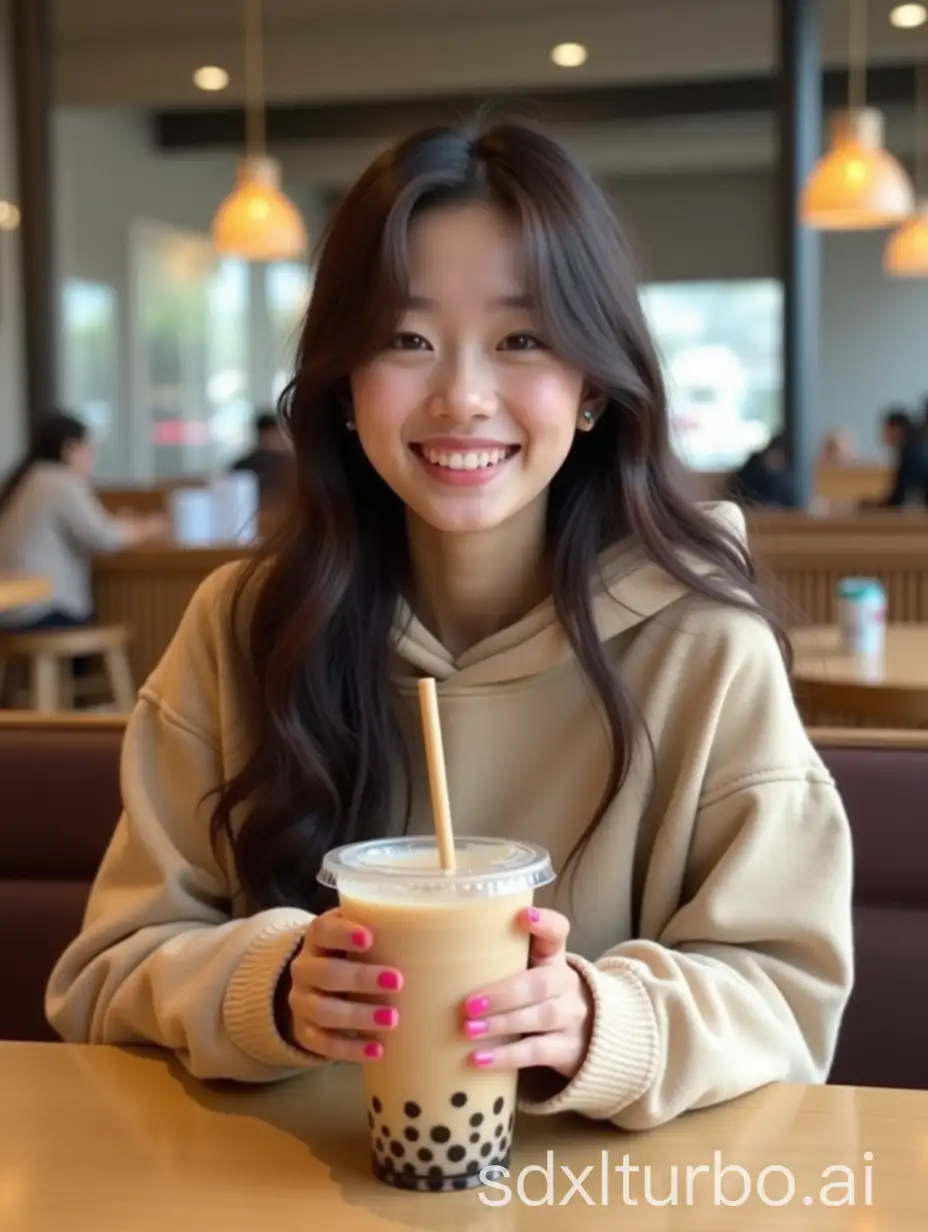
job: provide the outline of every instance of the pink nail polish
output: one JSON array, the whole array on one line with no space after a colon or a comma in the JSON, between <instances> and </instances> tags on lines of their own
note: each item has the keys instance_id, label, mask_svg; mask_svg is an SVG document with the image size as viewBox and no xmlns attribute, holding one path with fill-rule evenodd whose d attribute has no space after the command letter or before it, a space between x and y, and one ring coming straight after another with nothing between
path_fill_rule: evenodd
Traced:
<instances>
[{"instance_id":1,"label":"pink nail polish","mask_svg":"<svg viewBox=\"0 0 928 1232\"><path fill-rule=\"evenodd\" d=\"M493 1053L488 1051L479 1051L472 1054L471 1058L474 1065L479 1067L483 1067L491 1065L494 1059Z\"/></svg>"},{"instance_id":2,"label":"pink nail polish","mask_svg":"<svg viewBox=\"0 0 928 1232\"><path fill-rule=\"evenodd\" d=\"M470 1038L476 1038L486 1033L488 1028L486 1020L476 1019L468 1021L465 1025L465 1033Z\"/></svg>"},{"instance_id":3,"label":"pink nail polish","mask_svg":"<svg viewBox=\"0 0 928 1232\"><path fill-rule=\"evenodd\" d=\"M479 1018L487 1012L489 1008L489 1001L487 997L476 996L471 998L467 1001L465 1006L468 1017L473 1018Z\"/></svg>"},{"instance_id":4,"label":"pink nail polish","mask_svg":"<svg viewBox=\"0 0 928 1232\"><path fill-rule=\"evenodd\" d=\"M365 948L367 944L368 940L367 934L363 931L356 931L351 934L351 941L354 946L358 948Z\"/></svg>"},{"instance_id":5,"label":"pink nail polish","mask_svg":"<svg viewBox=\"0 0 928 1232\"><path fill-rule=\"evenodd\" d=\"M381 1059L383 1052L382 1046L375 1042L370 1042L364 1046L363 1052L366 1057L373 1059Z\"/></svg>"},{"instance_id":6,"label":"pink nail polish","mask_svg":"<svg viewBox=\"0 0 928 1232\"><path fill-rule=\"evenodd\" d=\"M389 1008L380 1008L374 1012L373 1017L376 1024L388 1027L394 1027L398 1020L398 1013L395 1009Z\"/></svg>"},{"instance_id":7,"label":"pink nail polish","mask_svg":"<svg viewBox=\"0 0 928 1232\"><path fill-rule=\"evenodd\" d=\"M385 990L398 991L401 985L401 980L398 973L391 971L387 971L379 974L377 978L377 985Z\"/></svg>"},{"instance_id":8,"label":"pink nail polish","mask_svg":"<svg viewBox=\"0 0 928 1232\"><path fill-rule=\"evenodd\" d=\"M540 919L540 911L535 908L530 908L527 913L529 921L532 923L537 923Z\"/></svg>"}]
</instances>

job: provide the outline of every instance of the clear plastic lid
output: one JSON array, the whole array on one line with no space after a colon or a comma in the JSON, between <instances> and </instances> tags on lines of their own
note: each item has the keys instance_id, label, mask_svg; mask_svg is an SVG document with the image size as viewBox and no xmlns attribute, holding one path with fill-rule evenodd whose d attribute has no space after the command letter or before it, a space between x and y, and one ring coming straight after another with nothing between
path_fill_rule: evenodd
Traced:
<instances>
[{"instance_id":1,"label":"clear plastic lid","mask_svg":"<svg viewBox=\"0 0 928 1232\"><path fill-rule=\"evenodd\" d=\"M555 876L548 852L537 845L507 839L464 837L455 839L456 870L448 872L441 868L437 841L433 835L373 840L335 848L325 856L318 880L324 884L359 896L383 899L440 897L457 899L497 897L535 889L554 880Z\"/></svg>"}]
</instances>

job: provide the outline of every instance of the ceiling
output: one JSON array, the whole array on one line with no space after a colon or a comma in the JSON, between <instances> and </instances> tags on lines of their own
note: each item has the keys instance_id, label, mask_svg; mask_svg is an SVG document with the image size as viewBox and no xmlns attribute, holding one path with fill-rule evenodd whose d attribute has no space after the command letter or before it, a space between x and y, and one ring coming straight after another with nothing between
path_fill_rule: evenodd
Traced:
<instances>
[{"instance_id":1,"label":"ceiling","mask_svg":"<svg viewBox=\"0 0 928 1232\"><path fill-rule=\"evenodd\" d=\"M776 56L775 0L265 0L265 54L267 95L270 102L291 104L389 99L461 92L538 91L769 74ZM56 101L62 106L128 106L148 109L229 106L241 102L243 69L243 0L52 0ZM928 25L914 31L896 31L887 21L893 0L870 0L868 55L883 64L928 57ZM847 0L821 0L823 59L830 64L842 63L847 44ZM203 94L192 84L192 72L202 64L220 64L232 74L229 89L220 94ZM549 49L561 41L580 41L590 48L589 61L577 70L561 70L550 62Z\"/></svg>"}]
</instances>

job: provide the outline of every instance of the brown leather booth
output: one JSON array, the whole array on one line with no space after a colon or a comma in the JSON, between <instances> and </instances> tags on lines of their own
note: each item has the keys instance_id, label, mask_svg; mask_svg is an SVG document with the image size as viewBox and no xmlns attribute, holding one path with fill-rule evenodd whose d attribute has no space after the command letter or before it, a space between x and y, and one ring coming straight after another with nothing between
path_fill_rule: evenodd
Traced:
<instances>
[{"instance_id":1,"label":"brown leather booth","mask_svg":"<svg viewBox=\"0 0 928 1232\"><path fill-rule=\"evenodd\" d=\"M928 1088L928 1050L925 1046L925 1022L928 1017L928 827L924 808L928 795L928 737L925 733L816 732L816 739L837 779L851 816L856 852L856 986L844 1024L831 1081L844 1084ZM119 813L118 757L122 728L120 720L77 718L55 722L10 716L0 721L0 952L4 957L4 994L0 1002L0 1038L53 1039L42 1012L45 982L55 959L79 927L89 885Z\"/></svg>"}]
</instances>

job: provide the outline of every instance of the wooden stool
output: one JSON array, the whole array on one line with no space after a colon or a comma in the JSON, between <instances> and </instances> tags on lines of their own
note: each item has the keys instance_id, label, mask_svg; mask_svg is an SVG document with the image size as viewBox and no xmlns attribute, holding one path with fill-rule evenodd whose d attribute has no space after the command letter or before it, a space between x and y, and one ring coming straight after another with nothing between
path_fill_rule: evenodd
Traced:
<instances>
[{"instance_id":1,"label":"wooden stool","mask_svg":"<svg viewBox=\"0 0 928 1232\"><path fill-rule=\"evenodd\" d=\"M0 699L2 695L8 667L18 660L24 661L28 674L26 708L42 712L74 710L77 697L86 695L89 689L83 682L73 680L72 663L77 658L100 656L104 663L106 682L114 704L106 708L128 713L134 706L136 697L128 655L129 630L123 625L101 625L84 628L0 634Z\"/></svg>"}]
</instances>

